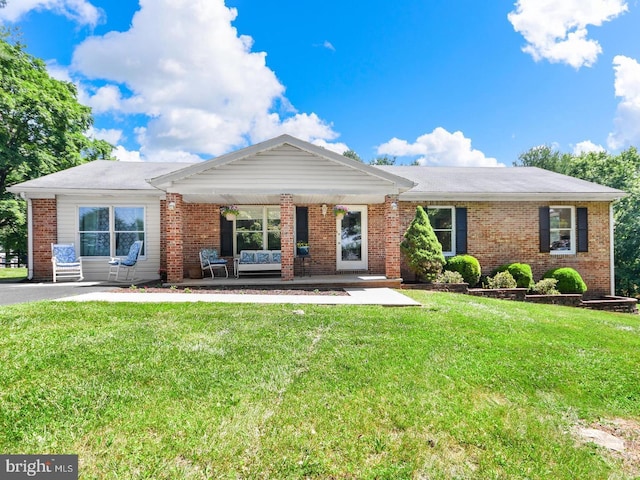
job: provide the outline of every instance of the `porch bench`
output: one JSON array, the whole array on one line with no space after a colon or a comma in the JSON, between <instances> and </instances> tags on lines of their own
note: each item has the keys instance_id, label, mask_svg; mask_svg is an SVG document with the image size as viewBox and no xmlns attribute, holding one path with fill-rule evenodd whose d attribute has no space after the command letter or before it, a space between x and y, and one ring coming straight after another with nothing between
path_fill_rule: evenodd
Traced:
<instances>
[{"instance_id":1,"label":"porch bench","mask_svg":"<svg viewBox=\"0 0 640 480\"><path fill-rule=\"evenodd\" d=\"M242 250L239 257L234 259L234 270L236 278L239 278L241 273L257 273L277 271L281 271L281 250Z\"/></svg>"}]
</instances>

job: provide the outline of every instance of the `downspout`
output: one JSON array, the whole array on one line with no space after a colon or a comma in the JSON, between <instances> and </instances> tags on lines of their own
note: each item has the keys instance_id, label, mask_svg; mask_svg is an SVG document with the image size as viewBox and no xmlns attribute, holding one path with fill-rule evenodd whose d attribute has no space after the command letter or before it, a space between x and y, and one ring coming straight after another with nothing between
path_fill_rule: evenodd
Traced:
<instances>
[{"instance_id":1,"label":"downspout","mask_svg":"<svg viewBox=\"0 0 640 480\"><path fill-rule=\"evenodd\" d=\"M28 244L28 255L27 259L28 265L28 272L27 279L32 281L33 277L33 237L32 206L32 202L31 198L27 198L27 210ZM24 199L24 192L23 194L22 194Z\"/></svg>"},{"instance_id":2,"label":"downspout","mask_svg":"<svg viewBox=\"0 0 640 480\"><path fill-rule=\"evenodd\" d=\"M615 295L615 267L614 263L615 259L614 248L614 217L613 202L611 202L609 207L610 227L610 283L611 295Z\"/></svg>"}]
</instances>

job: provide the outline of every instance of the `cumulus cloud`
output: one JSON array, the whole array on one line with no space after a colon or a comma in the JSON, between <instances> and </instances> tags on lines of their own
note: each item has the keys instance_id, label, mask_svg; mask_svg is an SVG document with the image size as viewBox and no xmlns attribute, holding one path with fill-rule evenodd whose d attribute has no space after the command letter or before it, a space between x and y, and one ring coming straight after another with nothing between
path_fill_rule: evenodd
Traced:
<instances>
[{"instance_id":1,"label":"cumulus cloud","mask_svg":"<svg viewBox=\"0 0 640 480\"><path fill-rule=\"evenodd\" d=\"M296 113L284 95L285 88L266 64L266 53L252 51L253 39L239 34L232 24L237 14L236 9L226 7L223 0L140 0L140 9L134 16L129 30L89 38L76 48L73 58L73 69L89 80L99 80L108 82L92 92L86 102L98 113L141 115L148 119L144 127L144 134L138 136L143 157L153 160L151 151L166 159L168 151L185 152L207 156L223 154L233 149L283 133L289 133L305 140L330 141L338 137L332 126L313 113Z\"/></svg>"},{"instance_id":2,"label":"cumulus cloud","mask_svg":"<svg viewBox=\"0 0 640 480\"><path fill-rule=\"evenodd\" d=\"M19 20L30 11L43 11L48 10L65 17L81 25L86 25L94 27L103 19L104 15L103 11L85 0L9 0L4 8L0 8L0 21L13 23Z\"/></svg>"},{"instance_id":3,"label":"cumulus cloud","mask_svg":"<svg viewBox=\"0 0 640 480\"><path fill-rule=\"evenodd\" d=\"M121 141L123 137L123 133L122 130L116 129L98 129L91 127L87 133L87 136L100 140L104 140L113 145L114 145Z\"/></svg>"},{"instance_id":4,"label":"cumulus cloud","mask_svg":"<svg viewBox=\"0 0 640 480\"><path fill-rule=\"evenodd\" d=\"M581 155L582 153L597 152L604 152L605 148L600 145L594 143L588 140L577 143L574 147L573 152L574 155Z\"/></svg>"},{"instance_id":5,"label":"cumulus cloud","mask_svg":"<svg viewBox=\"0 0 640 480\"><path fill-rule=\"evenodd\" d=\"M575 68L594 65L602 49L597 41L587 38L587 26L599 26L629 10L625 0L518 0L515 11L508 14L508 18L517 32L521 33L527 42L522 51L531 55L537 61L545 59L553 63L565 63Z\"/></svg>"},{"instance_id":6,"label":"cumulus cloud","mask_svg":"<svg viewBox=\"0 0 640 480\"><path fill-rule=\"evenodd\" d=\"M119 145L112 150L112 155L119 161L124 161L141 162L142 160L140 154L140 152L136 151L130 151L123 147L124 146Z\"/></svg>"},{"instance_id":7,"label":"cumulus cloud","mask_svg":"<svg viewBox=\"0 0 640 480\"><path fill-rule=\"evenodd\" d=\"M622 98L618 105L614 122L614 131L609 134L607 142L610 149L615 150L640 142L640 64L637 60L621 55L615 56L613 62L615 74L615 96Z\"/></svg>"},{"instance_id":8,"label":"cumulus cloud","mask_svg":"<svg viewBox=\"0 0 640 480\"><path fill-rule=\"evenodd\" d=\"M441 127L436 127L432 133L425 134L419 137L412 143L394 137L388 142L379 146L377 150L378 154L403 157L408 156L421 156L418 160L419 165L438 166L471 166L494 167L505 166L494 158L486 157L484 153L471 147L471 140L465 137L462 132L458 131L451 133Z\"/></svg>"}]
</instances>

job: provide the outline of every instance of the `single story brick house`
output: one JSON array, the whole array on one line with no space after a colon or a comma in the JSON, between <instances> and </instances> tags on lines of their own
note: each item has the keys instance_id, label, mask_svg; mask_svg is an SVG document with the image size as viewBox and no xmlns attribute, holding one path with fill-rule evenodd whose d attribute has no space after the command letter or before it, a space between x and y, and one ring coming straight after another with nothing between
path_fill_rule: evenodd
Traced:
<instances>
[{"instance_id":1,"label":"single story brick house","mask_svg":"<svg viewBox=\"0 0 640 480\"><path fill-rule=\"evenodd\" d=\"M109 256L125 256L133 240L145 241L136 277L158 280L160 270L166 270L169 282L181 282L192 268L200 267L198 254L201 248L215 248L230 261L245 249L281 250L281 280L293 280L297 242L309 243L311 275L363 272L394 278L414 279L401 257L399 245L418 205L426 207L446 255L468 253L478 258L486 274L496 266L516 261L531 264L536 280L551 267L566 266L578 269L593 294L610 294L613 289L613 220L611 204L625 192L535 168L490 168L394 166L378 167L364 164L288 135L284 135L201 163L167 163L96 161L12 186L9 190L28 199L30 278L51 279L51 243L74 243L83 260L85 279L107 279ZM241 212L235 220L228 220L220 214L220 207L236 204ZM333 214L334 205L347 205L349 212L342 220Z\"/></svg>"}]
</instances>

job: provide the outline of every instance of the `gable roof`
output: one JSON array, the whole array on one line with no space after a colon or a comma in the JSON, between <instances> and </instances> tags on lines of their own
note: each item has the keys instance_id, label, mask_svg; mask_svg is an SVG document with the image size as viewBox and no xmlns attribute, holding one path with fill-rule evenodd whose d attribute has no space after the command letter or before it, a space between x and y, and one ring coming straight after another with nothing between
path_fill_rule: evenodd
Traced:
<instances>
[{"instance_id":1,"label":"gable roof","mask_svg":"<svg viewBox=\"0 0 640 480\"><path fill-rule=\"evenodd\" d=\"M168 192L181 193L187 202L208 201L231 203L279 203L281 193L291 193L297 203L339 202L350 203L382 203L386 194L397 194L414 187L414 182L301 140L286 134L278 137L219 157L150 179L148 183Z\"/></svg>"},{"instance_id":2,"label":"gable roof","mask_svg":"<svg viewBox=\"0 0 640 480\"><path fill-rule=\"evenodd\" d=\"M407 166L379 166L381 170L396 174L411 180L416 184L413 188L401 194L399 198L406 201L433 200L503 201L543 199L547 201L575 200L582 201L611 201L627 195L623 191L535 167L509 167L505 168L489 167L429 167Z\"/></svg>"}]
</instances>

